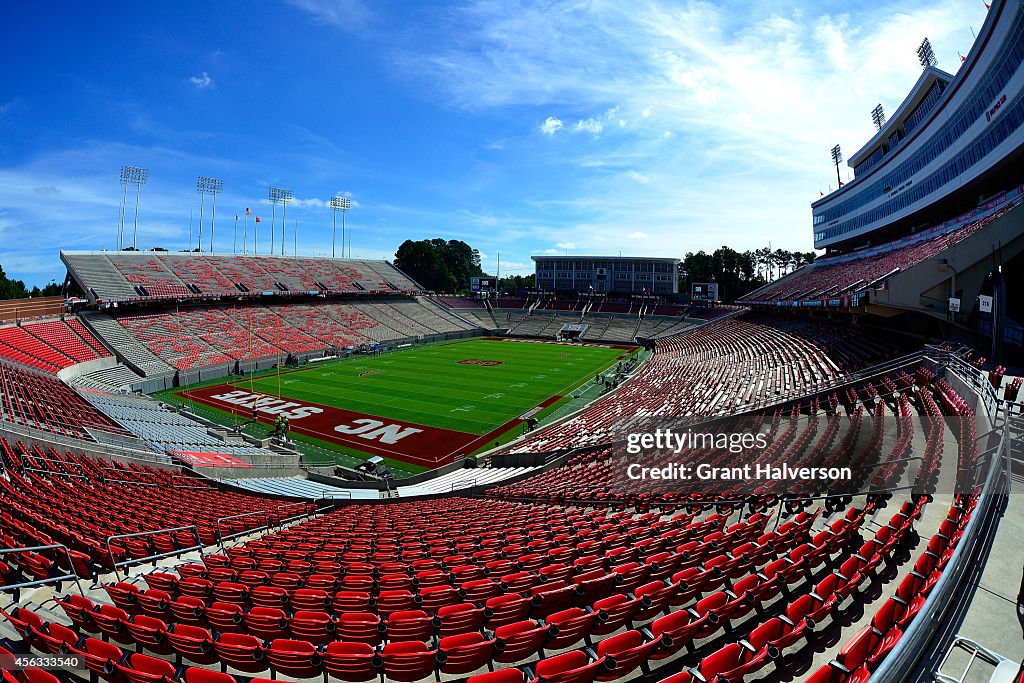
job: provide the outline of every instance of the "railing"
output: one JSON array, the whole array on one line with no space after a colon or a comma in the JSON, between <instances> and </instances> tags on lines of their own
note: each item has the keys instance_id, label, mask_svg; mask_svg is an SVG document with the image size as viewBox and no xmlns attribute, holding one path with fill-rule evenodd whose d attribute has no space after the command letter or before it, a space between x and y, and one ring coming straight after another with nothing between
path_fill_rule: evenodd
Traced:
<instances>
[{"instance_id":1,"label":"railing","mask_svg":"<svg viewBox=\"0 0 1024 683\"><path fill-rule=\"evenodd\" d=\"M22 471L39 473L45 475L52 475L65 477L78 478L88 481L89 479L86 475L80 474L74 474L53 470L46 470L37 468L25 467Z\"/></svg>"},{"instance_id":2,"label":"railing","mask_svg":"<svg viewBox=\"0 0 1024 683\"><path fill-rule=\"evenodd\" d=\"M180 555L191 551L198 550L201 556L204 555L202 542L196 525L188 525L179 527L111 536L107 537L106 544L112 567L118 581L122 580L118 568L132 566L168 557ZM195 541L195 545L168 552L117 562L113 552L111 541L130 538L138 538L148 536L172 534L187 530L192 530Z\"/></svg>"},{"instance_id":3,"label":"railing","mask_svg":"<svg viewBox=\"0 0 1024 683\"><path fill-rule=\"evenodd\" d=\"M62 448L70 449L87 454L94 459L114 457L119 460L137 462L144 465L157 467L170 470L181 470L179 466L174 465L166 455L138 451L125 447L116 447L112 450L102 450L99 444L69 437L18 423L11 422L5 418L0 418L0 436L7 435L23 440L28 440L44 443L50 446L58 445Z\"/></svg>"},{"instance_id":4,"label":"railing","mask_svg":"<svg viewBox=\"0 0 1024 683\"><path fill-rule=\"evenodd\" d=\"M306 516L317 514L320 510L320 508L314 508L313 512L300 512L299 514L288 517L279 517L277 521L278 527L284 524ZM307 502L301 502L299 503L291 503L282 505L277 508L278 512L282 511L289 508L300 508L304 510L311 504Z\"/></svg>"},{"instance_id":5,"label":"railing","mask_svg":"<svg viewBox=\"0 0 1024 683\"><path fill-rule=\"evenodd\" d=\"M969 385L981 400L986 410L987 415L991 423L995 426L1001 425L1006 419L1006 406L1003 406L996 390L989 381L986 373L953 354L947 361L947 369L955 374L964 382Z\"/></svg>"},{"instance_id":6,"label":"railing","mask_svg":"<svg viewBox=\"0 0 1024 683\"><path fill-rule=\"evenodd\" d=\"M984 483L977 504L951 557L937 582L927 597L919 612L896 645L871 676L875 681L907 680L923 657L934 659L936 654L931 646L945 634L952 620L950 614L954 608L964 611L968 601L957 600L962 586L971 584L980 574L984 565L977 560L985 551L995 533L1005 496L1009 493L1009 482L1003 464L1008 455L1009 439L1008 430L1004 429L999 443L981 454L990 456Z\"/></svg>"},{"instance_id":7,"label":"railing","mask_svg":"<svg viewBox=\"0 0 1024 683\"><path fill-rule=\"evenodd\" d=\"M0 591L6 592L19 590L23 588L31 587L70 580L74 580L83 598L85 594L77 574L74 570L74 565L68 548L61 544L0 549L0 556L15 553L35 552L45 550L62 550L67 560L67 565L70 573L57 576L14 584L7 584L0 586Z\"/></svg>"},{"instance_id":8,"label":"railing","mask_svg":"<svg viewBox=\"0 0 1024 683\"><path fill-rule=\"evenodd\" d=\"M216 519L216 526L218 542L221 549L224 549L224 540L229 540L261 530L268 528L271 524L268 511L264 510L255 511L228 516ZM254 516L262 516L264 523L262 526L247 529L227 535L223 535L222 523L232 520L252 517Z\"/></svg>"}]
</instances>

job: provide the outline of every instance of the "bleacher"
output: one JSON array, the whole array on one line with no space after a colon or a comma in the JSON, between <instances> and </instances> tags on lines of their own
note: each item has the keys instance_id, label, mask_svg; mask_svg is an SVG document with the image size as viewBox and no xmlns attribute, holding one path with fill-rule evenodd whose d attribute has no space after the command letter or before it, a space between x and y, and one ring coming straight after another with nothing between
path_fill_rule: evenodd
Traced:
<instances>
[{"instance_id":1,"label":"bleacher","mask_svg":"<svg viewBox=\"0 0 1024 683\"><path fill-rule=\"evenodd\" d=\"M112 318L104 314L90 314L87 319L89 328L95 330L98 336L106 341L112 348L117 349L119 356L136 368L147 377L164 375L172 372L172 368L132 334L127 329Z\"/></svg>"},{"instance_id":2,"label":"bleacher","mask_svg":"<svg viewBox=\"0 0 1024 683\"><path fill-rule=\"evenodd\" d=\"M291 465L293 458L283 459L272 451L247 443L239 436L222 438L211 434L209 428L193 419L188 415L170 409L148 398L83 389L80 394L96 408L144 442L155 451L171 455L182 452L223 454L246 462L256 455L265 463L281 458L283 466Z\"/></svg>"},{"instance_id":3,"label":"bleacher","mask_svg":"<svg viewBox=\"0 0 1024 683\"><path fill-rule=\"evenodd\" d=\"M609 427L623 424L626 419L656 415L671 417L719 415L753 407L765 400L777 401L790 394L815 391L849 372L889 358L902 348L897 340L880 342L857 330L759 316L749 313L658 339L656 355L622 388L598 401L571 420L538 432L516 447L516 451L547 450L607 441Z\"/></svg>"},{"instance_id":4,"label":"bleacher","mask_svg":"<svg viewBox=\"0 0 1024 683\"><path fill-rule=\"evenodd\" d=\"M72 382L75 386L113 393L131 390L132 385L140 382L143 378L129 367L120 364L112 367L93 371L74 378Z\"/></svg>"},{"instance_id":5,"label":"bleacher","mask_svg":"<svg viewBox=\"0 0 1024 683\"><path fill-rule=\"evenodd\" d=\"M939 503L924 495L897 499L867 498L839 508L808 505L786 520L773 523L774 509L745 516L726 504L633 511L614 501L594 501L588 506L451 498L369 507L349 506L184 564L143 574L141 583L108 579L88 596L58 597L59 611L20 607L4 613L27 649L80 653L92 672L114 671L130 680L141 675L228 682L260 674L286 680L330 678L346 681L468 681L472 683L547 681L590 683L600 680L725 681L782 669L782 651L809 657L823 649L837 663L829 669L869 675L913 622L953 554L977 499L962 494ZM97 518L94 495L74 502L76 518L60 517L60 523L85 527L74 557L76 572L91 578L105 560L91 539L108 531L180 521L188 488L179 489L165 476L145 492L166 516L154 519L150 507L128 502L117 485L105 484L102 492L115 502L115 514ZM261 499L199 488L197 508L205 513L201 534L212 544L215 515L258 509ZM57 496L12 460L12 483L0 482L0 488L16 502L17 520L27 513L24 490ZM840 615L843 605L858 605L874 630L855 629ZM920 406L926 411L931 390L955 409L957 401L939 384L921 388ZM122 557L141 556L162 549L155 538L151 546L118 545ZM38 525L54 538L77 540L46 519ZM31 572L45 562L28 553L14 571ZM39 541L23 526L13 525L14 543ZM930 539L925 552L908 553L918 533ZM967 432L948 436L951 442L974 443ZM814 636L826 629L842 636L824 641ZM865 640L855 652L840 643ZM937 462L938 449L920 467ZM69 457L68 465L90 466Z\"/></svg>"},{"instance_id":6,"label":"bleacher","mask_svg":"<svg viewBox=\"0 0 1024 683\"><path fill-rule=\"evenodd\" d=\"M770 284L742 297L737 303L770 304L781 301L802 301L840 299L864 290L884 287L887 278L934 258L975 234L1016 207L1019 201L1001 206L983 217L965 222L959 219L907 236L895 241L842 255L819 259Z\"/></svg>"},{"instance_id":7,"label":"bleacher","mask_svg":"<svg viewBox=\"0 0 1024 683\"><path fill-rule=\"evenodd\" d=\"M260 296L267 292L278 294L301 294L311 292L366 292L407 293L421 291L418 286L389 262L364 259L329 259L275 256L220 255L189 252L61 252L61 256L74 276L94 300L117 301L232 296Z\"/></svg>"},{"instance_id":8,"label":"bleacher","mask_svg":"<svg viewBox=\"0 0 1024 683\"><path fill-rule=\"evenodd\" d=\"M226 484L260 494L299 499L314 500L328 499L347 500L377 500L380 496L376 489L343 488L327 484L322 484L300 477L263 477L253 478L225 479L221 480Z\"/></svg>"},{"instance_id":9,"label":"bleacher","mask_svg":"<svg viewBox=\"0 0 1024 683\"><path fill-rule=\"evenodd\" d=\"M375 298L311 303L224 305L214 305L159 311L150 310L120 313L113 318L98 315L90 317L90 322L103 336L112 331L119 338L127 334L137 341L125 345L130 350L141 344L151 355L178 369L188 369L245 360L355 346L369 342L383 342L473 329L471 325L445 313L443 309L416 299ZM122 330L112 330L112 323Z\"/></svg>"},{"instance_id":10,"label":"bleacher","mask_svg":"<svg viewBox=\"0 0 1024 683\"><path fill-rule=\"evenodd\" d=\"M112 569L112 557L118 561L166 551L186 541L186 534L168 534L130 539L116 539L107 545L107 537L196 524L204 546L218 542L217 518L258 510L274 511L281 504L271 499L220 491L205 481L170 470L143 465L93 459L83 454L52 448L45 450L0 437L0 451L7 476L0 479L0 493L10 518L3 522L3 547L60 544L67 546L76 565L70 570L84 579ZM52 573L62 558L51 550L21 559L20 571L29 576ZM241 528L256 527L255 518L234 521ZM4 583L13 583L8 573Z\"/></svg>"},{"instance_id":11,"label":"bleacher","mask_svg":"<svg viewBox=\"0 0 1024 683\"><path fill-rule=\"evenodd\" d=\"M60 435L93 441L88 430L93 429L110 433L127 435L126 431L83 399L74 391L54 376L21 369L15 365L0 362L0 419Z\"/></svg>"}]
</instances>

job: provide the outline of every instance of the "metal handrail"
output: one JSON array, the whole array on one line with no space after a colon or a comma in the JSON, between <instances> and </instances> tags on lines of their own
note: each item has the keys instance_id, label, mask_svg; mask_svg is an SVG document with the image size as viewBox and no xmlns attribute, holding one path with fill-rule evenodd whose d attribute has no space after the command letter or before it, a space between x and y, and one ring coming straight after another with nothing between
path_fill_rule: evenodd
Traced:
<instances>
[{"instance_id":1,"label":"metal handrail","mask_svg":"<svg viewBox=\"0 0 1024 683\"><path fill-rule=\"evenodd\" d=\"M987 475L976 506L964 529L962 536L940 577L926 598L919 612L905 631L903 636L871 676L873 680L901 680L929 650L929 644L935 635L943 631L942 625L962 582L966 578L975 559L975 553L981 543L984 529L978 529L983 524L988 525L997 520L999 499L1007 494L1008 481L1003 476L1002 460L1005 456L1009 441L1005 430L997 447L998 457L990 459Z\"/></svg>"},{"instance_id":2,"label":"metal handrail","mask_svg":"<svg viewBox=\"0 0 1024 683\"><path fill-rule=\"evenodd\" d=\"M25 467L22 471L29 472L34 472L43 474L84 479L88 481L89 477L82 474L75 474L53 470L47 470L36 468Z\"/></svg>"},{"instance_id":3,"label":"metal handrail","mask_svg":"<svg viewBox=\"0 0 1024 683\"><path fill-rule=\"evenodd\" d=\"M168 557L180 555L191 551L198 550L201 556L204 555L202 542L196 525L187 525L185 526L126 534L108 536L106 540L107 549L115 575L120 582L121 577L118 567L131 566ZM116 561L112 550L111 541L118 539L134 538L147 536L168 534L187 530L192 530L196 545L170 552L157 554L140 558L134 558L120 562Z\"/></svg>"},{"instance_id":4,"label":"metal handrail","mask_svg":"<svg viewBox=\"0 0 1024 683\"><path fill-rule=\"evenodd\" d=\"M278 519L278 526L281 526L285 523L310 515L315 515L319 510L319 508L315 508L312 513L305 512L289 517L282 517ZM298 503L290 503L282 505L277 508L278 512L290 508L299 507L304 508L311 504L307 502L300 502Z\"/></svg>"},{"instance_id":5,"label":"metal handrail","mask_svg":"<svg viewBox=\"0 0 1024 683\"><path fill-rule=\"evenodd\" d=\"M265 510L254 511L218 518L216 522L217 535L219 546L223 549L225 540L229 540L244 535L268 528L271 524L269 518L269 513ZM223 535L221 526L223 522L235 519L239 519L258 515L262 515L264 520L264 525L228 535Z\"/></svg>"},{"instance_id":6,"label":"metal handrail","mask_svg":"<svg viewBox=\"0 0 1024 683\"><path fill-rule=\"evenodd\" d=\"M68 562L69 574L15 584L7 584L0 586L0 591L4 592L13 591L23 588L55 583L67 580L74 580L82 596L86 597L77 574L74 570L74 565L68 548L62 544L52 544L39 546L15 548L6 548L0 549L0 555L16 553L33 552L44 550L63 550Z\"/></svg>"}]
</instances>

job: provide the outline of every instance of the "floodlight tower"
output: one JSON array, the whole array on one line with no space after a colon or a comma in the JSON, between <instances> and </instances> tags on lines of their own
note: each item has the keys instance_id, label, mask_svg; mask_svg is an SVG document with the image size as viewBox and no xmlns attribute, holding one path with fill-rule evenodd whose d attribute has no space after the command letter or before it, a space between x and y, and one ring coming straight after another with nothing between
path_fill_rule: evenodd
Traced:
<instances>
[{"instance_id":1,"label":"floodlight tower","mask_svg":"<svg viewBox=\"0 0 1024 683\"><path fill-rule=\"evenodd\" d=\"M289 189L282 190L281 199L280 197L283 207L281 242L281 255L285 256L285 240L286 218L287 203L293 198L292 191Z\"/></svg>"},{"instance_id":2,"label":"floodlight tower","mask_svg":"<svg viewBox=\"0 0 1024 683\"><path fill-rule=\"evenodd\" d=\"M339 195L334 195L329 202L334 215L334 222L332 234L332 258L335 257L336 217L338 211L342 211L343 221L343 233L342 237L343 253L344 258L345 246L345 216L351 205L351 199Z\"/></svg>"},{"instance_id":3,"label":"floodlight tower","mask_svg":"<svg viewBox=\"0 0 1024 683\"><path fill-rule=\"evenodd\" d=\"M197 190L201 195L201 210L199 246L201 252L202 236L203 206L206 194L212 195L213 199L213 211L211 219L210 246L210 252L214 252L214 237L216 196L223 191L223 179L200 176L197 179Z\"/></svg>"},{"instance_id":4,"label":"floodlight tower","mask_svg":"<svg viewBox=\"0 0 1024 683\"><path fill-rule=\"evenodd\" d=\"M881 129L885 123L885 114L882 106L880 103L871 111L871 117L876 129L881 130Z\"/></svg>"},{"instance_id":5,"label":"floodlight tower","mask_svg":"<svg viewBox=\"0 0 1024 683\"><path fill-rule=\"evenodd\" d=\"M268 191L268 198L272 205L272 210L271 243L270 254L273 254L275 245L274 238L276 218L276 206L278 202L285 203L292 198L292 194L290 190L272 187ZM284 228L282 225L282 253L284 248Z\"/></svg>"},{"instance_id":6,"label":"floodlight tower","mask_svg":"<svg viewBox=\"0 0 1024 683\"><path fill-rule=\"evenodd\" d=\"M841 146L837 145L832 148L831 153L831 157L836 167L837 175L837 182L841 185L842 183L839 171L839 165L842 160Z\"/></svg>"},{"instance_id":7,"label":"floodlight tower","mask_svg":"<svg viewBox=\"0 0 1024 683\"><path fill-rule=\"evenodd\" d=\"M137 239L139 204L141 192L141 187L148 179L149 170L142 168L126 165L122 165L121 170L120 181L125 186L122 208L122 226L121 230L122 234L121 242L123 243L123 232L125 208L128 185L135 185L137 190L137 195L135 211L135 218L132 247L136 249ZM119 243L119 249L122 247Z\"/></svg>"},{"instance_id":8,"label":"floodlight tower","mask_svg":"<svg viewBox=\"0 0 1024 683\"><path fill-rule=\"evenodd\" d=\"M929 40L926 36L916 51L921 65L925 68L937 66L937 60Z\"/></svg>"}]
</instances>

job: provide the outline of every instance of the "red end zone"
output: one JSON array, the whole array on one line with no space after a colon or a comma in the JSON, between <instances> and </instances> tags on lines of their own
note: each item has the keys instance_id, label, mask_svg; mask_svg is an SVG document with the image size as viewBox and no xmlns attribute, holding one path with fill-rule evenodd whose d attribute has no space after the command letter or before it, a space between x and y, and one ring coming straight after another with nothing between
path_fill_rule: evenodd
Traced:
<instances>
[{"instance_id":1,"label":"red end zone","mask_svg":"<svg viewBox=\"0 0 1024 683\"><path fill-rule=\"evenodd\" d=\"M468 454L521 421L513 420L482 436L360 413L308 402L274 397L256 393L227 384L182 391L181 395L209 406L251 419L256 405L256 418L262 422L273 424L279 414L287 417L291 431L372 454L395 459L426 467L436 467L453 461L462 453ZM557 396L543 402L542 407L559 400Z\"/></svg>"}]
</instances>

